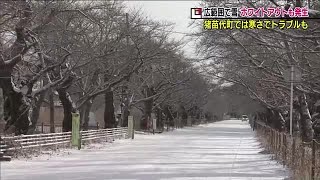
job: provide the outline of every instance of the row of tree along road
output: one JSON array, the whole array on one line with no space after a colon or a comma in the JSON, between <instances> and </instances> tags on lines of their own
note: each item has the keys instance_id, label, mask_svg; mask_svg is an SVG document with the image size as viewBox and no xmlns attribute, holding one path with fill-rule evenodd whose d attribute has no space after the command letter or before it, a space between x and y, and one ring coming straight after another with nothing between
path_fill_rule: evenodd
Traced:
<instances>
[{"instance_id":1,"label":"row of tree along road","mask_svg":"<svg viewBox=\"0 0 320 180\"><path fill-rule=\"evenodd\" d=\"M301 136L302 140L309 143L313 138L318 138L320 134L320 83L319 78L320 74L319 70L320 66L319 62L320 52L319 20L313 19L304 19L308 24L308 30L289 29L283 30L276 29L229 30L203 31L194 35L200 39L201 45L199 51L205 54L203 68L206 72L208 76L215 77L219 80L221 84L229 83L233 85L231 89L237 93L244 94L260 104L263 109L255 114L255 118L263 121L280 131L289 131L290 127L290 84L286 80L286 75L290 67L294 66L294 69L299 72L299 76L300 82L294 84L293 105L293 134ZM319 17L319 1L314 0L306 1L268 1L262 1L250 2L245 1L237 2L232 1L228 2L208 1L204 3L207 6L224 7L228 6L233 7L241 7L243 6L255 8L260 7L282 7L286 9L290 7L308 7L310 17Z\"/></svg>"},{"instance_id":2,"label":"row of tree along road","mask_svg":"<svg viewBox=\"0 0 320 180\"><path fill-rule=\"evenodd\" d=\"M58 96L64 109L63 131L70 131L72 127L72 112L79 112L83 129L87 129L90 111L93 106L105 106L104 127L111 128L116 126L115 113L115 106L120 105L122 113L121 126L127 126L128 117L133 109L138 110L143 114L140 125L142 129L146 129L153 111L159 120L157 125L163 128L163 121L171 121L175 118L180 117L186 121L188 115L197 116L201 113L210 119L210 113L201 112L202 107L209 92L209 84L199 73L190 60L185 57L180 49L182 44L169 39L171 24L158 22L144 18L139 11L126 12L124 2L110 1L0 1L0 88L2 92L0 96L1 108L0 118L6 121L4 133L31 134L35 131L40 109L43 103L49 103L52 111L50 115L51 123L54 124L54 95Z\"/></svg>"},{"instance_id":3,"label":"row of tree along road","mask_svg":"<svg viewBox=\"0 0 320 180\"><path fill-rule=\"evenodd\" d=\"M182 119L183 124L187 125L187 117L217 119L227 112L242 114L251 114L255 112L255 118L262 120L280 131L289 131L290 85L284 78L287 69L293 66L301 73L301 82L294 85L293 108L293 126L294 134L299 134L305 142L320 135L320 101L319 62L320 48L319 23L317 19L307 20L309 26L307 30L288 29L284 30L272 29L203 31L202 21L193 22L195 27L202 29L192 36L199 42L198 51L203 55L202 60L194 61L185 57L181 51L182 43L170 39L172 24L157 22L143 17L140 11L126 11L124 2L112 1L25 1L0 1L0 90L0 119L6 120L5 133L26 134L33 133L39 118L40 108L43 103L49 103L51 124L54 124L54 96L58 97L63 107L64 113L62 126L64 131L70 131L72 127L72 113L79 111L83 130L87 129L91 110L97 107L104 107L104 128L116 127L115 107L121 107L121 126L127 126L129 115L138 110L142 115L139 125L141 129L148 129L151 122L151 113L155 113L158 128L164 127L164 122L174 123L174 119ZM253 2L231 2L204 1L204 5L220 7L268 7L272 6L295 7L309 6L311 16L318 17L319 4L317 0L288 2L284 4L270 0Z\"/></svg>"}]
</instances>

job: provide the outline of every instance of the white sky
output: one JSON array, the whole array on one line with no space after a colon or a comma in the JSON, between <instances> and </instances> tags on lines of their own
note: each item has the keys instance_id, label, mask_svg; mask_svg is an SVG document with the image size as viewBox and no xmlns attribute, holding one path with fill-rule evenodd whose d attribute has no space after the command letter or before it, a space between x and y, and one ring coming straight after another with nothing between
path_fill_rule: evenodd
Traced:
<instances>
[{"instance_id":1,"label":"white sky","mask_svg":"<svg viewBox=\"0 0 320 180\"><path fill-rule=\"evenodd\" d=\"M190 8L199 7L199 3L202 1L187 1L125 1L129 9L141 9L146 16L150 17L150 19L162 21L166 21L175 23L173 31L179 32L188 33L196 31L193 27L188 27L192 21L190 18ZM179 41L182 39L189 43L182 49L185 51L185 55L190 58L195 57L194 50L194 44L185 34L174 33L172 37Z\"/></svg>"}]
</instances>

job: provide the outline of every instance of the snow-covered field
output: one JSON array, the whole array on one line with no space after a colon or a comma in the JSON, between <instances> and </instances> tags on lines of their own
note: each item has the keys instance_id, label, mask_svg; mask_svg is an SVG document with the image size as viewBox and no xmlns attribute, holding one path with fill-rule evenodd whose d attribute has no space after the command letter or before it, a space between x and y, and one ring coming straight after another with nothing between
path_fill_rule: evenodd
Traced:
<instances>
[{"instance_id":1,"label":"snow-covered field","mask_svg":"<svg viewBox=\"0 0 320 180\"><path fill-rule=\"evenodd\" d=\"M135 135L135 140L116 140L113 144L108 143L100 145L94 145L81 150L80 151L75 149L55 156L42 155L31 160L16 160L1 163L1 180L108 180L112 179L117 180L131 180L135 179L144 180L158 180L162 179L179 180L188 180L192 179L197 180L207 179L214 180L279 180L288 176L288 171L274 161L270 160L270 156L258 153L262 150L249 127L248 123L237 120L228 120L211 124L181 129L166 133L154 135Z\"/></svg>"}]
</instances>

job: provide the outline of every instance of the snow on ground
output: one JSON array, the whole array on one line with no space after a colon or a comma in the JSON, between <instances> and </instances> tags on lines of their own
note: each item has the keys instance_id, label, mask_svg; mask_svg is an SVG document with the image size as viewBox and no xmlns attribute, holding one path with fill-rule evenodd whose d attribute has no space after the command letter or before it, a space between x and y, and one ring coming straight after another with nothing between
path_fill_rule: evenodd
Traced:
<instances>
[{"instance_id":1,"label":"snow on ground","mask_svg":"<svg viewBox=\"0 0 320 180\"><path fill-rule=\"evenodd\" d=\"M279 180L288 176L288 171L280 165L270 159L270 155L260 154L261 149L258 142L255 138L247 123L236 120L228 120L207 125L203 125L181 129L166 133L153 135L135 135L135 139L117 140L111 144L107 143L100 145L94 145L89 148L85 148L79 151L75 149L71 150L69 155L61 155L50 157L42 156L29 160L14 160L10 162L3 162L1 165L1 180L108 180L112 179L117 180L187 180L200 180L204 179L217 180Z\"/></svg>"}]
</instances>

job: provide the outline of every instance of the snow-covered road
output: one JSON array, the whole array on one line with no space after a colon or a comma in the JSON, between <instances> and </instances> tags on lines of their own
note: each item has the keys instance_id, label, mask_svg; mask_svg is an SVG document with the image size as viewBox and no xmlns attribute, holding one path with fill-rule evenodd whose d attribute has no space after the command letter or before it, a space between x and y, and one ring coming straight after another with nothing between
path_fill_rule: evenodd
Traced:
<instances>
[{"instance_id":1,"label":"snow-covered road","mask_svg":"<svg viewBox=\"0 0 320 180\"><path fill-rule=\"evenodd\" d=\"M1 164L1 180L112 180L134 180L132 179L151 180L169 179L172 180L200 180L204 179L217 180L279 180L287 177L288 173L282 166L271 160L269 155L260 154L261 149L247 123L236 120L227 120L221 122L176 130L172 132L154 135L136 135L134 140L117 140L112 144L105 144L96 149L92 149L72 150L70 155L61 155L48 158L44 156L39 157L32 160L16 160L9 162L5 162Z\"/></svg>"}]
</instances>

